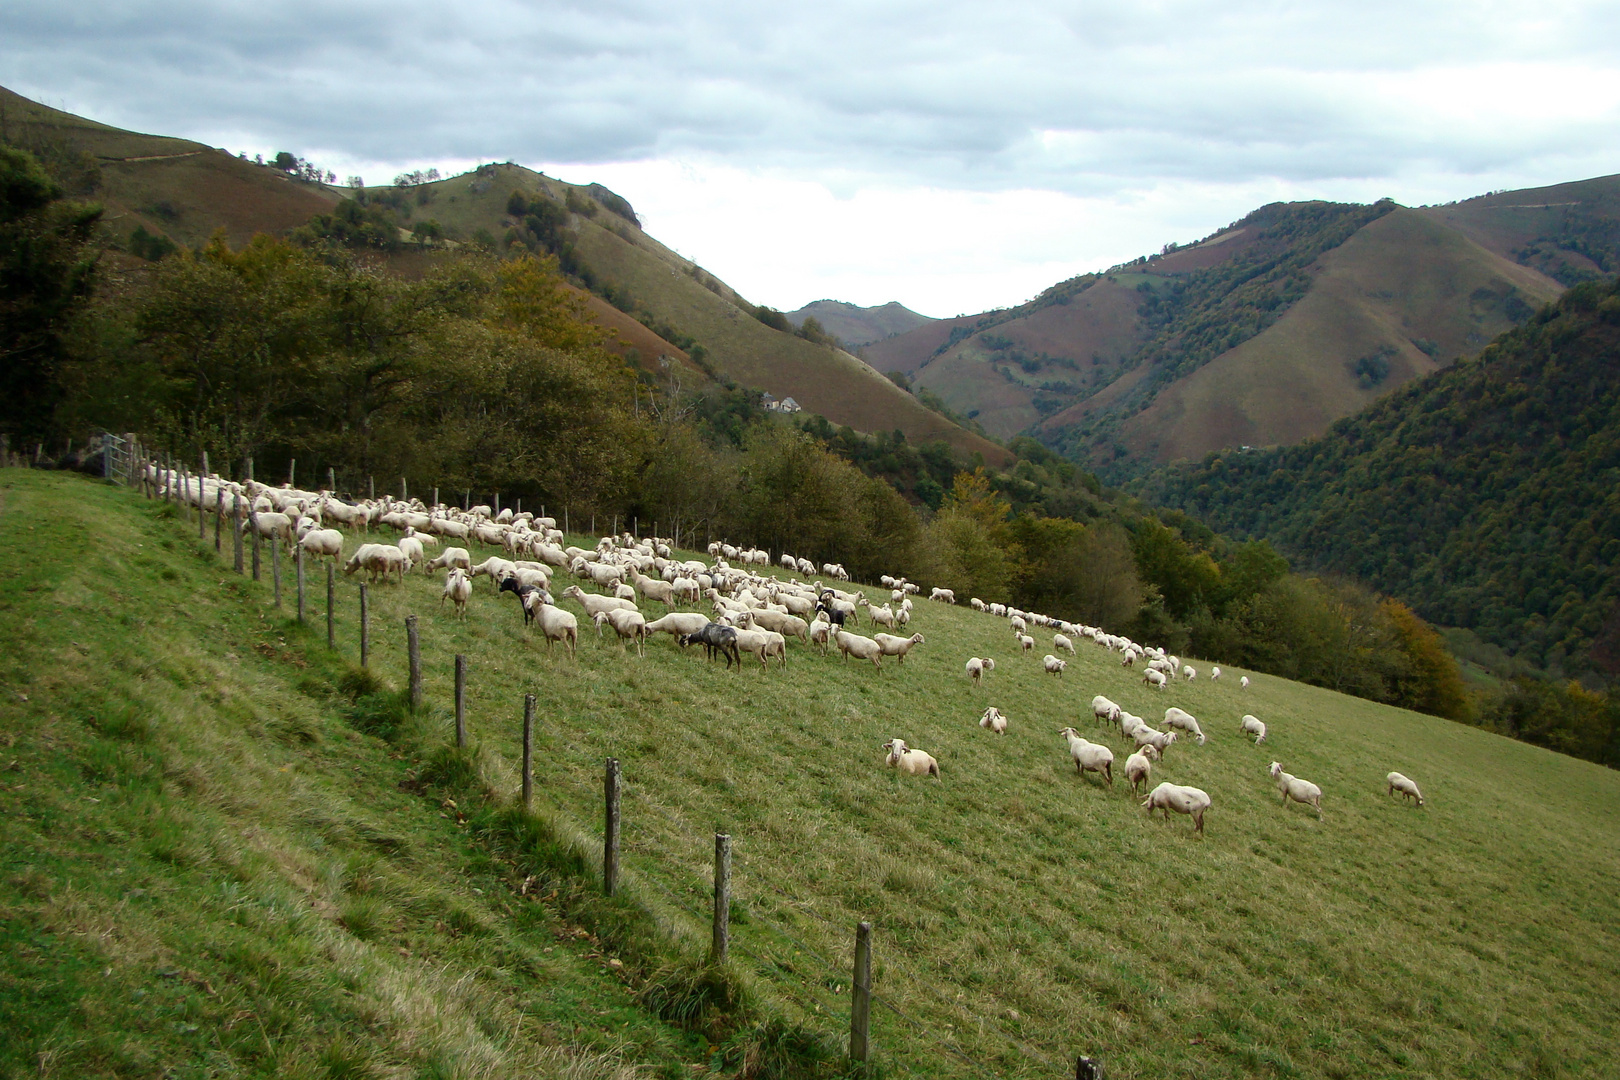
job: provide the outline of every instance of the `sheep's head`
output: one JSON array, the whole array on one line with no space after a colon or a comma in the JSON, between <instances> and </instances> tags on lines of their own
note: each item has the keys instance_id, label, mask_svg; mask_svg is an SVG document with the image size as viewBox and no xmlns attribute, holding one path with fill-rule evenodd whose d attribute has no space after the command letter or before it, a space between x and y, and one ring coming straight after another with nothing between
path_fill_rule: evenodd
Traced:
<instances>
[{"instance_id":1,"label":"sheep's head","mask_svg":"<svg viewBox=\"0 0 1620 1080\"><path fill-rule=\"evenodd\" d=\"M1070 727L1066 727L1058 732L1059 735L1068 738L1078 738L1078 734L1074 728Z\"/></svg>"},{"instance_id":2,"label":"sheep's head","mask_svg":"<svg viewBox=\"0 0 1620 1080\"><path fill-rule=\"evenodd\" d=\"M1282 767L1279 762L1273 761L1268 768L1270 775L1275 779L1282 771Z\"/></svg>"}]
</instances>

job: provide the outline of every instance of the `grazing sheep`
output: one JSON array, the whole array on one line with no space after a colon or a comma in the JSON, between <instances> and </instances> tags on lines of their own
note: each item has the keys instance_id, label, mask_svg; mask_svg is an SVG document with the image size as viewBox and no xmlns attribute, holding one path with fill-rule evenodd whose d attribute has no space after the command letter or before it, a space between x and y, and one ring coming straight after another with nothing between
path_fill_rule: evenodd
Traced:
<instances>
[{"instance_id":1,"label":"grazing sheep","mask_svg":"<svg viewBox=\"0 0 1620 1080\"><path fill-rule=\"evenodd\" d=\"M1254 735L1256 746L1266 738L1266 725L1256 717L1246 714L1241 719L1240 728L1243 732Z\"/></svg>"},{"instance_id":2,"label":"grazing sheep","mask_svg":"<svg viewBox=\"0 0 1620 1080\"><path fill-rule=\"evenodd\" d=\"M1417 785L1409 778L1398 772L1392 772L1387 775L1388 788L1387 795L1393 795L1399 791L1404 797L1415 800L1416 805L1420 807L1424 805L1424 799Z\"/></svg>"},{"instance_id":3,"label":"grazing sheep","mask_svg":"<svg viewBox=\"0 0 1620 1080\"><path fill-rule=\"evenodd\" d=\"M994 670L995 664L994 659L973 657L966 662L965 667L967 675L973 680L975 684L979 684L984 674Z\"/></svg>"},{"instance_id":4,"label":"grazing sheep","mask_svg":"<svg viewBox=\"0 0 1620 1080\"><path fill-rule=\"evenodd\" d=\"M1133 734L1137 729L1146 727L1145 721L1141 718L1130 713L1121 711L1118 717L1118 721L1123 738L1132 738Z\"/></svg>"},{"instance_id":5,"label":"grazing sheep","mask_svg":"<svg viewBox=\"0 0 1620 1080\"><path fill-rule=\"evenodd\" d=\"M1246 689L1250 684L1250 679L1246 676L1240 676L1240 688Z\"/></svg>"},{"instance_id":6,"label":"grazing sheep","mask_svg":"<svg viewBox=\"0 0 1620 1080\"><path fill-rule=\"evenodd\" d=\"M1097 720L1111 723L1119 721L1121 716L1121 708L1115 703L1103 696L1099 695L1094 697L1091 704L1094 717Z\"/></svg>"},{"instance_id":7,"label":"grazing sheep","mask_svg":"<svg viewBox=\"0 0 1620 1080\"><path fill-rule=\"evenodd\" d=\"M942 779L938 763L932 756L922 751L908 748L903 740L896 738L883 744L883 749L888 752L886 764L910 775L931 775L938 779Z\"/></svg>"},{"instance_id":8,"label":"grazing sheep","mask_svg":"<svg viewBox=\"0 0 1620 1080\"><path fill-rule=\"evenodd\" d=\"M1195 826L1195 830L1201 834L1204 830L1203 815L1213 802L1204 790L1193 787L1176 785L1165 781L1152 790L1142 804L1150 816L1155 809L1163 809L1167 821L1171 810L1192 816Z\"/></svg>"},{"instance_id":9,"label":"grazing sheep","mask_svg":"<svg viewBox=\"0 0 1620 1080\"><path fill-rule=\"evenodd\" d=\"M428 573L423 545L420 539L413 535L407 535L399 538L395 545L405 556L412 566L418 563L423 564L423 575Z\"/></svg>"},{"instance_id":10,"label":"grazing sheep","mask_svg":"<svg viewBox=\"0 0 1620 1080\"><path fill-rule=\"evenodd\" d=\"M426 563L426 569L431 571L451 567L458 567L470 573L472 568L470 554L465 548L455 547L446 547L440 555ZM543 579L539 584L543 587L547 582ZM538 584L532 581L526 581L527 584Z\"/></svg>"},{"instance_id":11,"label":"grazing sheep","mask_svg":"<svg viewBox=\"0 0 1620 1080\"><path fill-rule=\"evenodd\" d=\"M1027 629L1027 622L1020 616L1014 615L1009 617L1009 626L1011 631L1015 637L1019 636L1025 633Z\"/></svg>"},{"instance_id":12,"label":"grazing sheep","mask_svg":"<svg viewBox=\"0 0 1620 1080\"><path fill-rule=\"evenodd\" d=\"M785 639L782 634L767 630L737 629L735 638L738 649L755 654L759 657L763 669L768 667L770 657L777 657L784 668L786 663Z\"/></svg>"},{"instance_id":13,"label":"grazing sheep","mask_svg":"<svg viewBox=\"0 0 1620 1080\"><path fill-rule=\"evenodd\" d=\"M692 612L672 612L659 619L647 623L645 627L645 636L650 637L657 633L670 633L682 647L686 644L683 637L700 631L710 621L705 614Z\"/></svg>"},{"instance_id":14,"label":"grazing sheep","mask_svg":"<svg viewBox=\"0 0 1620 1080\"><path fill-rule=\"evenodd\" d=\"M913 634L908 638L903 638L892 635L879 633L874 635L874 639L880 646L884 656L896 656L898 664L903 664L906 656L914 646L925 643L924 636L920 633Z\"/></svg>"},{"instance_id":15,"label":"grazing sheep","mask_svg":"<svg viewBox=\"0 0 1620 1080\"><path fill-rule=\"evenodd\" d=\"M1167 680L1165 674L1161 671L1153 669L1144 670L1144 676L1143 680L1144 684L1151 685L1161 690L1165 688Z\"/></svg>"},{"instance_id":16,"label":"grazing sheep","mask_svg":"<svg viewBox=\"0 0 1620 1080\"><path fill-rule=\"evenodd\" d=\"M570 659L575 659L577 648L577 620L573 614L551 605L541 603L533 612L533 618L545 637L549 655L554 641L561 641L568 646Z\"/></svg>"},{"instance_id":17,"label":"grazing sheep","mask_svg":"<svg viewBox=\"0 0 1620 1080\"><path fill-rule=\"evenodd\" d=\"M1196 720L1192 715L1176 707L1172 707L1166 710L1164 721L1167 727L1178 729L1194 736L1200 745L1205 744L1206 738L1202 733Z\"/></svg>"},{"instance_id":18,"label":"grazing sheep","mask_svg":"<svg viewBox=\"0 0 1620 1080\"><path fill-rule=\"evenodd\" d=\"M1045 671L1056 676L1061 676L1066 666L1066 661L1049 654L1043 657L1043 666Z\"/></svg>"},{"instance_id":19,"label":"grazing sheep","mask_svg":"<svg viewBox=\"0 0 1620 1080\"><path fill-rule=\"evenodd\" d=\"M458 619L465 620L467 603L472 593L472 585L466 571L459 567L448 570L443 592L441 596L441 609L445 599L451 599L455 605Z\"/></svg>"},{"instance_id":20,"label":"grazing sheep","mask_svg":"<svg viewBox=\"0 0 1620 1080\"><path fill-rule=\"evenodd\" d=\"M1190 681L1196 678L1197 673L1195 668L1190 665L1185 665L1182 670L1185 677Z\"/></svg>"},{"instance_id":21,"label":"grazing sheep","mask_svg":"<svg viewBox=\"0 0 1620 1080\"><path fill-rule=\"evenodd\" d=\"M562 595L576 600L590 617L601 611L622 610L638 610L635 604L614 596L586 593L577 585L571 585L563 591Z\"/></svg>"},{"instance_id":22,"label":"grazing sheep","mask_svg":"<svg viewBox=\"0 0 1620 1080\"><path fill-rule=\"evenodd\" d=\"M896 614L888 603L879 608L868 607L868 617L873 624L885 626L891 629L896 628Z\"/></svg>"},{"instance_id":23,"label":"grazing sheep","mask_svg":"<svg viewBox=\"0 0 1620 1080\"><path fill-rule=\"evenodd\" d=\"M1027 635L1018 635L1017 639L1022 651L1027 652L1033 651L1034 643L1034 639Z\"/></svg>"},{"instance_id":24,"label":"grazing sheep","mask_svg":"<svg viewBox=\"0 0 1620 1080\"><path fill-rule=\"evenodd\" d=\"M334 529L312 529L304 534L298 541L299 546L313 558L328 557L335 562L341 555L343 540L342 533Z\"/></svg>"},{"instance_id":25,"label":"grazing sheep","mask_svg":"<svg viewBox=\"0 0 1620 1080\"><path fill-rule=\"evenodd\" d=\"M1280 763L1273 761L1269 767L1270 774L1277 783L1285 805L1290 800L1311 805L1315 808L1318 818L1322 816L1320 803L1322 794L1321 789L1315 784L1296 777L1284 771Z\"/></svg>"},{"instance_id":26,"label":"grazing sheep","mask_svg":"<svg viewBox=\"0 0 1620 1080\"><path fill-rule=\"evenodd\" d=\"M740 671L740 651L737 640L737 632L735 628L707 621L699 630L681 635L678 639L682 647L694 644L704 644L707 659L711 662L717 651L725 660L728 671L734 663Z\"/></svg>"},{"instance_id":27,"label":"grazing sheep","mask_svg":"<svg viewBox=\"0 0 1620 1080\"><path fill-rule=\"evenodd\" d=\"M934 587L931 591L929 599L944 602L950 604L955 604L954 591L950 589Z\"/></svg>"},{"instance_id":28,"label":"grazing sheep","mask_svg":"<svg viewBox=\"0 0 1620 1080\"><path fill-rule=\"evenodd\" d=\"M607 622L615 631L620 640L621 650L625 649L624 640L634 640L637 646L639 656L644 656L643 644L647 635L645 617L637 610L627 610L602 611L596 618Z\"/></svg>"},{"instance_id":29,"label":"grazing sheep","mask_svg":"<svg viewBox=\"0 0 1620 1080\"><path fill-rule=\"evenodd\" d=\"M882 646L874 639L854 634L838 629L833 634L834 641L847 661L851 655L861 659L870 659L881 670L881 658L884 654Z\"/></svg>"},{"instance_id":30,"label":"grazing sheep","mask_svg":"<svg viewBox=\"0 0 1620 1080\"><path fill-rule=\"evenodd\" d=\"M1150 778L1151 770L1150 758L1152 754L1151 748L1143 748L1128 756L1124 766L1124 775L1130 782L1134 791L1138 790L1143 787Z\"/></svg>"},{"instance_id":31,"label":"grazing sheep","mask_svg":"<svg viewBox=\"0 0 1620 1080\"><path fill-rule=\"evenodd\" d=\"M1053 639L1054 650L1067 650L1073 655L1076 651L1073 643L1070 638L1060 633L1055 635Z\"/></svg>"},{"instance_id":32,"label":"grazing sheep","mask_svg":"<svg viewBox=\"0 0 1620 1080\"><path fill-rule=\"evenodd\" d=\"M1136 727L1129 735L1139 747L1144 746L1152 746L1162 756L1171 744L1177 740L1176 732L1160 732L1143 723Z\"/></svg>"},{"instance_id":33,"label":"grazing sheep","mask_svg":"<svg viewBox=\"0 0 1620 1080\"><path fill-rule=\"evenodd\" d=\"M1007 719L995 706L989 706L979 720L979 726L998 734L1005 734L1007 726Z\"/></svg>"},{"instance_id":34,"label":"grazing sheep","mask_svg":"<svg viewBox=\"0 0 1620 1080\"><path fill-rule=\"evenodd\" d=\"M1113 753L1108 747L1084 739L1071 727L1067 727L1058 732L1067 742L1070 754L1075 763L1078 775L1090 771L1103 775L1108 784L1112 785L1112 771Z\"/></svg>"},{"instance_id":35,"label":"grazing sheep","mask_svg":"<svg viewBox=\"0 0 1620 1080\"><path fill-rule=\"evenodd\" d=\"M1219 679L1221 675L1221 668L1218 666L1213 666L1209 677L1211 681L1215 681Z\"/></svg>"}]
</instances>

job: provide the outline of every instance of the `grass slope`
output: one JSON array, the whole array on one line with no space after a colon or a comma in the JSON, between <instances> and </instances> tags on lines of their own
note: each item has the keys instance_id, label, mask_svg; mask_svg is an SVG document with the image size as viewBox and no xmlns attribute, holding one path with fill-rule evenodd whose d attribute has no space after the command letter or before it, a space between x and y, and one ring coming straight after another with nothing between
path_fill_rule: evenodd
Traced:
<instances>
[{"instance_id":1,"label":"grass slope","mask_svg":"<svg viewBox=\"0 0 1620 1080\"><path fill-rule=\"evenodd\" d=\"M1397 210L1375 221L1323 258L1311 290L1275 324L1160 393L1153 404L1121 425L1120 440L1138 461L1164 462L1199 458L1210 451L1244 445L1291 444L1325 431L1333 421L1360 410L1390 390L1476 351L1515 322L1507 315L1512 299L1535 308L1556 298L1562 287L1538 272L1496 255L1420 211ZM1388 376L1371 386L1359 382L1355 368L1359 358L1381 354L1389 365Z\"/></svg>"},{"instance_id":2,"label":"grass slope","mask_svg":"<svg viewBox=\"0 0 1620 1080\"><path fill-rule=\"evenodd\" d=\"M125 131L46 107L0 87L0 109L9 137L26 146L42 143L89 156L99 168L100 184L90 197L106 206L106 226L122 240L138 226L187 246L199 246L221 229L232 244L240 247L258 232L282 233L331 208L341 196L322 185L300 182L277 170L243 161L224 151L187 140Z\"/></svg>"},{"instance_id":3,"label":"grass slope","mask_svg":"<svg viewBox=\"0 0 1620 1080\"><path fill-rule=\"evenodd\" d=\"M913 627L928 636L905 666L875 669L793 648L785 670L729 672L660 638L641 659L585 636L575 661L537 645L482 580L464 624L437 610L437 581L373 587L374 669L402 677L404 614L420 613L428 701L449 701L455 652L469 656L469 722L494 775L511 790L523 693L538 695L537 798L545 811L597 832L603 757L623 761L626 883L632 891L667 898L675 921L703 933L713 831L733 835L736 955L782 1010L834 1034L842 1030L851 930L859 918L876 925L876 991L895 1008L874 1010L874 1043L897 1076L1060 1076L1076 1051L1101 1054L1114 1077L1464 1077L1597 1075L1612 1058L1620 969L1613 928L1620 913L1620 775L1462 726L1258 675L1240 691L1235 670L1158 693L1089 644L1059 680L1041 672L1038 655L1017 655L1004 621L960 607L919 603ZM45 559L48 586L7 619L44 639L5 668L5 691L29 693L28 712L7 722L8 757L56 764L52 776L86 775L68 751L98 713L57 700L89 669L65 640L110 612L121 628L101 638L133 686L172 677L144 657L172 635L214 655L162 702L198 704L152 720L164 747L196 742L196 783L183 768L162 784L256 829L326 804L314 780L340 785L349 762L387 770L385 748L324 735L316 750L280 749L300 780L280 788L279 755L261 768L268 792L218 779L213 729L240 741L309 710L294 697L266 706L209 690L229 648L250 676L280 670L284 621L186 616L183 597L220 590L261 606L265 595L188 554L183 587L168 592L124 538L189 550L188 525L157 521L131 497L68 481L12 478L0 535L15 551L78 519L46 518L70 491L111 541L86 570ZM1204 838L1183 820L1149 821L1122 784L1076 778L1056 729L1072 723L1126 757L1121 739L1081 717L1098 691L1153 720L1174 703L1200 716L1208 745L1176 744L1154 778L1198 785L1215 797ZM46 888L8 864L5 906L56 936L39 955L79 955L82 974L99 967L133 907L97 860ZM8 773L6 828L34 830L7 847L9 863L63 836L109 857L81 780L41 785ZM211 902L214 842L182 820L164 835L196 877L195 903ZM1264 768L1274 758L1325 789L1325 818L1279 801ZM882 767L880 743L896 735L940 758L943 781L901 777ZM356 784L342 810L402 831L386 788ZM447 881L458 902L489 918L487 938L517 949L526 929ZM1430 802L1420 811L1384 797L1383 774L1393 768L1417 778ZM99 920L71 923L43 896L96 897ZM289 900L348 879L310 855L309 889L281 885ZM339 642L353 652L355 586L340 584ZM1235 729L1245 711L1271 724L1269 743L1253 747ZM98 1040L115 1024L61 1005L57 1012ZM1001 661L982 689L961 675L969 654ZM1012 718L1004 738L975 725L988 703ZM218 987L238 968L229 955L209 969L184 961ZM226 711L192 737L192 709ZM101 580L115 594L95 603L85 591ZM97 780L106 802L134 798ZM8 559L16 597L22 558ZM130 830L153 813L130 810Z\"/></svg>"}]
</instances>

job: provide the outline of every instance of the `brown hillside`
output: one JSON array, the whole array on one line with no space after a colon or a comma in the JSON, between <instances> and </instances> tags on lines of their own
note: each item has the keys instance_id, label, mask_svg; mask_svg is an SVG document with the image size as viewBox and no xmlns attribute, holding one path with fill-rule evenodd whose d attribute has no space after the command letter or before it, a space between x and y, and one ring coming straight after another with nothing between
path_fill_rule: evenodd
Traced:
<instances>
[{"instance_id":1,"label":"brown hillside","mask_svg":"<svg viewBox=\"0 0 1620 1080\"><path fill-rule=\"evenodd\" d=\"M1334 420L1357 411L1395 387L1474 352L1515 322L1506 313L1513 296L1534 308L1557 297L1562 288L1542 274L1504 259L1420 210L1397 210L1370 224L1322 259L1313 288L1274 325L1164 390L1148 408L1125 421L1118 439L1133 455L1159 462L1199 457L1212 450L1234 446L1292 443L1324 431ZM1389 365L1388 375L1373 385L1358 384L1356 361L1382 351ZM1416 342L1433 343L1429 356Z\"/></svg>"},{"instance_id":2,"label":"brown hillside","mask_svg":"<svg viewBox=\"0 0 1620 1080\"><path fill-rule=\"evenodd\" d=\"M898 371L911 375L948 342L951 332L958 327L972 327L981 316L960 316L954 318L938 320L888 339L865 346L861 351L864 358L871 366L883 372Z\"/></svg>"},{"instance_id":3,"label":"brown hillside","mask_svg":"<svg viewBox=\"0 0 1620 1080\"><path fill-rule=\"evenodd\" d=\"M228 152L186 140L124 131L52 109L0 88L0 118L6 137L20 145L71 150L88 156L99 169L100 184L92 196L106 207L107 229L122 239L139 226L186 246L198 246L221 228L232 245L241 245L258 232L281 233L334 206L341 195L325 186L298 181L277 170L238 159Z\"/></svg>"}]
</instances>

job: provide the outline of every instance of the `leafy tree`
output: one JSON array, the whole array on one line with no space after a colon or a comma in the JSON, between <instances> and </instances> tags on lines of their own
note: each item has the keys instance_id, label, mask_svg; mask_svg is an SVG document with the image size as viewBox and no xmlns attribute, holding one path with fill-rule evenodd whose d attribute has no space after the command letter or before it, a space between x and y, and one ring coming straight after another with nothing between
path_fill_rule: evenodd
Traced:
<instances>
[{"instance_id":1,"label":"leafy tree","mask_svg":"<svg viewBox=\"0 0 1620 1080\"><path fill-rule=\"evenodd\" d=\"M95 285L98 253L91 247L92 237L103 212L99 207L63 201L61 189L30 154L0 144L0 428L25 442L51 435L55 412L62 398L64 367L72 357L71 337Z\"/></svg>"}]
</instances>

